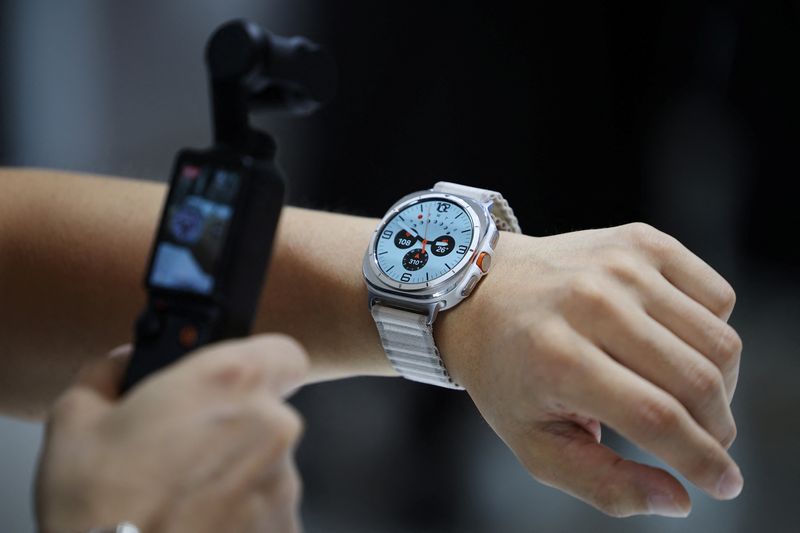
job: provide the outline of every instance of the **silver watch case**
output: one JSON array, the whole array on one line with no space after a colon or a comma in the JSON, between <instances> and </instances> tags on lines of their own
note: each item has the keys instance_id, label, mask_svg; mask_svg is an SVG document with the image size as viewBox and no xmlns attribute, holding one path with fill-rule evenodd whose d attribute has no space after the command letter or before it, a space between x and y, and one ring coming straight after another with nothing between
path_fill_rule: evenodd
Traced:
<instances>
[{"instance_id":1,"label":"silver watch case","mask_svg":"<svg viewBox=\"0 0 800 533\"><path fill-rule=\"evenodd\" d=\"M372 235L368 249L364 257L362 271L367 284L370 310L375 303L383 303L396 307L428 314L428 324L432 324L438 312L454 307L470 295L472 290L486 273L476 263L477 258L484 252L492 260L499 232L489 212L493 202L482 203L471 198L429 190L410 194L403 197L388 210ZM397 282L382 272L378 265L375 250L377 241L390 219L406 208L422 201L430 199L443 199L461 206L470 217L473 224L473 235L468 251L450 272L432 281L414 284Z\"/></svg>"}]
</instances>

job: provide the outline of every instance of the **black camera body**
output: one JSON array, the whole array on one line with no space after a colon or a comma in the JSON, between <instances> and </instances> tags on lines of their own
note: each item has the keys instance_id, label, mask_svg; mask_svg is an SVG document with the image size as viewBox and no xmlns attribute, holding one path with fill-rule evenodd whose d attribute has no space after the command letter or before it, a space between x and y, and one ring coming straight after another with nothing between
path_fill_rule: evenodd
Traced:
<instances>
[{"instance_id":1,"label":"black camera body","mask_svg":"<svg viewBox=\"0 0 800 533\"><path fill-rule=\"evenodd\" d=\"M284 196L284 182L273 162L217 148L204 151L183 150L177 157L167 198L151 256L145 282L149 295L147 306L136 324L136 347L126 377L126 388L158 369L171 363L197 347L224 339L245 336L249 333L258 304Z\"/></svg>"},{"instance_id":2,"label":"black camera body","mask_svg":"<svg viewBox=\"0 0 800 533\"><path fill-rule=\"evenodd\" d=\"M284 110L300 114L310 113L332 97L336 71L332 59L316 45L301 37L287 38L270 35L246 20L226 23L213 34L205 51L210 80L215 143L207 150L185 149L178 153L145 278L149 301L135 325L135 348L122 387L125 392L141 380L193 350L216 341L249 335L258 305L285 193L284 179L274 160L276 144L268 134L251 128L248 121L250 109Z\"/></svg>"}]
</instances>

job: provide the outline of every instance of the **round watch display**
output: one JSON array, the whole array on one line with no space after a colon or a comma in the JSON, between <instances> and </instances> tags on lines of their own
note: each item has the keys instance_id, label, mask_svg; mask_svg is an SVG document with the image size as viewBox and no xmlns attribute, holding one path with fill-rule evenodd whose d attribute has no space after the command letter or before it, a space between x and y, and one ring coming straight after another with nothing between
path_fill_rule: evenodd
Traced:
<instances>
[{"instance_id":1,"label":"round watch display","mask_svg":"<svg viewBox=\"0 0 800 533\"><path fill-rule=\"evenodd\" d=\"M469 213L459 204L444 198L432 198L413 203L398 212L386 222L377 237L375 248L375 259L380 270L387 276L396 282L412 284L425 284L443 276L452 271L470 251L470 245L473 239L474 223Z\"/></svg>"}]
</instances>

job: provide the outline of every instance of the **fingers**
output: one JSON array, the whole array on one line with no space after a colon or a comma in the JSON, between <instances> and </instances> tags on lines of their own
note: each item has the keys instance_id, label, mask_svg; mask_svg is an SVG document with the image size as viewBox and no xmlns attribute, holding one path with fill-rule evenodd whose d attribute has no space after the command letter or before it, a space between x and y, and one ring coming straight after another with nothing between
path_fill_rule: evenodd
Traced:
<instances>
[{"instance_id":1,"label":"fingers","mask_svg":"<svg viewBox=\"0 0 800 533\"><path fill-rule=\"evenodd\" d=\"M741 490L743 482L739 469L719 442L696 422L679 401L661 389L614 360L586 339L580 338L573 343L580 355L580 363L576 365L570 380L573 386L561 388L560 394L568 406L588 416L599 419L642 448L652 453L680 472L690 481L714 497L720 499L733 499Z\"/></svg>"},{"instance_id":2,"label":"fingers","mask_svg":"<svg viewBox=\"0 0 800 533\"><path fill-rule=\"evenodd\" d=\"M257 414L256 425L261 436L237 454L236 460L215 483L230 488L224 491L232 507L240 506L243 501L249 500L252 518L248 521L254 524L253 531L272 531L291 532L300 530L298 513L302 486L292 456L303 430L303 420L293 408L273 400L254 403L250 406Z\"/></svg>"},{"instance_id":3,"label":"fingers","mask_svg":"<svg viewBox=\"0 0 800 533\"><path fill-rule=\"evenodd\" d=\"M231 507L238 510L238 515L232 522L245 525L240 531L295 533L301 531L299 515L299 508L302 484L293 461L287 456L279 465L275 465L268 480L254 491L245 495L232 495L231 502ZM214 503L219 506L219 501Z\"/></svg>"},{"instance_id":4,"label":"fingers","mask_svg":"<svg viewBox=\"0 0 800 533\"><path fill-rule=\"evenodd\" d=\"M240 485L248 490L255 485L262 486L275 476L275 469L281 465L286 457L290 457L302 434L304 426L303 420L297 411L290 406L267 399L253 402L250 407L256 415L251 423L259 426L254 434L261 437L254 440L249 447L246 456L242 456L235 467L230 469L227 475L238 483L245 482Z\"/></svg>"},{"instance_id":5,"label":"fingers","mask_svg":"<svg viewBox=\"0 0 800 533\"><path fill-rule=\"evenodd\" d=\"M83 367L76 378L74 386L90 388L107 400L112 402L119 397L119 387L130 358L132 347L129 343L114 349L105 357L90 362Z\"/></svg>"},{"instance_id":6,"label":"fingers","mask_svg":"<svg viewBox=\"0 0 800 533\"><path fill-rule=\"evenodd\" d=\"M564 491L586 502L609 515L619 517L646 514L655 514L672 517L686 517L691 509L690 499L686 491L676 479L664 470L624 459L607 447L597 442L591 434L572 422L566 420L549 422L538 425L535 430L526 435L527 439L514 449L527 469L540 481Z\"/></svg>"},{"instance_id":7,"label":"fingers","mask_svg":"<svg viewBox=\"0 0 800 533\"><path fill-rule=\"evenodd\" d=\"M706 263L687 249L677 240L645 224L635 223L623 227L632 242L650 258L652 259L666 279L687 295L697 301L726 322L732 313L736 299L735 292L728 282Z\"/></svg>"},{"instance_id":8,"label":"fingers","mask_svg":"<svg viewBox=\"0 0 800 533\"><path fill-rule=\"evenodd\" d=\"M737 384L742 348L742 341L734 329L706 308L677 289L654 270L651 275L643 271L647 290L643 292L643 304L647 313L716 365L724 379L728 402L731 401Z\"/></svg>"},{"instance_id":9,"label":"fingers","mask_svg":"<svg viewBox=\"0 0 800 533\"><path fill-rule=\"evenodd\" d=\"M210 482L186 491L170 503L170 510L159 522L160 529L166 531L225 531L294 533L301 531L299 516L299 507L302 489L302 484L291 455L287 453L276 462L265 467L253 464L257 470L265 473L258 483L248 482L244 483L229 472L225 472L222 476L213 478Z\"/></svg>"},{"instance_id":10,"label":"fingers","mask_svg":"<svg viewBox=\"0 0 800 533\"><path fill-rule=\"evenodd\" d=\"M609 287L609 296L603 300L604 308L601 313L590 307L585 311L592 316L579 317L573 324L577 330L587 336L623 365L670 394L686 407L697 422L726 447L733 441L736 431L734 420L730 409L722 375L714 364L648 315L631 302L627 294Z\"/></svg>"},{"instance_id":11,"label":"fingers","mask_svg":"<svg viewBox=\"0 0 800 533\"><path fill-rule=\"evenodd\" d=\"M643 259L640 254L616 246L607 251L601 263L604 267L605 272L624 285L647 313L691 347L714 363L719 369L724 379L729 403L736 385L742 348L741 340L735 330L706 307L683 292L665 278L651 259Z\"/></svg>"},{"instance_id":12,"label":"fingers","mask_svg":"<svg viewBox=\"0 0 800 533\"><path fill-rule=\"evenodd\" d=\"M226 341L205 347L195 352L164 372L165 377L186 385L197 391L214 391L251 393L256 390L267 390L281 397L286 397L302 385L308 370L308 359L302 347L290 337L278 334L256 336L241 340Z\"/></svg>"},{"instance_id":13,"label":"fingers","mask_svg":"<svg viewBox=\"0 0 800 533\"><path fill-rule=\"evenodd\" d=\"M270 474L263 481L259 489L260 496L265 508L260 531L296 532L301 530L299 513L299 509L302 496L302 481L292 457L287 455L276 467L271 469Z\"/></svg>"},{"instance_id":14,"label":"fingers","mask_svg":"<svg viewBox=\"0 0 800 533\"><path fill-rule=\"evenodd\" d=\"M51 423L65 424L90 423L97 419L108 411L119 396L119 385L127 367L131 351L131 345L123 345L111 351L107 356L90 361L79 372L74 382L55 402L51 410Z\"/></svg>"}]
</instances>

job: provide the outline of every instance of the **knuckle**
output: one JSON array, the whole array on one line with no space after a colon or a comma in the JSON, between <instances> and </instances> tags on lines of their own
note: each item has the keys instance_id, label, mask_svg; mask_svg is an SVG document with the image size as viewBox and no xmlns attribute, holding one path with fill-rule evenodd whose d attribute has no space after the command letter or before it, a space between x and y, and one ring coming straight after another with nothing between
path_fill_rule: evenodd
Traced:
<instances>
[{"instance_id":1,"label":"knuckle","mask_svg":"<svg viewBox=\"0 0 800 533\"><path fill-rule=\"evenodd\" d=\"M303 420L295 410L287 406L273 401L269 402L254 402L245 408L245 413L241 418L247 423L240 426L245 427L250 431L256 431L263 436L263 442L267 444L270 450L269 462L273 462L294 448L303 432L304 426Z\"/></svg>"},{"instance_id":2,"label":"knuckle","mask_svg":"<svg viewBox=\"0 0 800 533\"><path fill-rule=\"evenodd\" d=\"M623 226L629 240L634 246L656 253L660 253L673 248L674 240L672 238L648 224L640 222L636 222Z\"/></svg>"},{"instance_id":3,"label":"knuckle","mask_svg":"<svg viewBox=\"0 0 800 533\"><path fill-rule=\"evenodd\" d=\"M670 432L677 425L678 419L677 411L673 405L665 400L653 398L648 398L637 402L636 409L636 418L641 429L646 438L654 440L658 440Z\"/></svg>"},{"instance_id":4,"label":"knuckle","mask_svg":"<svg viewBox=\"0 0 800 533\"><path fill-rule=\"evenodd\" d=\"M607 252L603 265L606 272L615 278L629 285L636 285L640 284L642 273L642 265L632 253L626 250L620 249L614 249Z\"/></svg>"},{"instance_id":5,"label":"knuckle","mask_svg":"<svg viewBox=\"0 0 800 533\"><path fill-rule=\"evenodd\" d=\"M556 341L555 340L560 333L560 329L555 325L555 320L550 319L535 323L529 324L524 322L517 327L512 329L514 337L512 342L514 346L518 348L520 352L538 355L549 353Z\"/></svg>"},{"instance_id":6,"label":"knuckle","mask_svg":"<svg viewBox=\"0 0 800 533\"><path fill-rule=\"evenodd\" d=\"M725 459L725 454L721 449L720 445L712 441L696 450L695 454L683 473L691 480L698 480L707 479L715 483L721 474L726 469L727 463Z\"/></svg>"},{"instance_id":7,"label":"knuckle","mask_svg":"<svg viewBox=\"0 0 800 533\"><path fill-rule=\"evenodd\" d=\"M248 388L258 382L261 377L261 369L246 357L225 357L224 360L217 362L212 369L209 375L209 380L215 385L226 388Z\"/></svg>"},{"instance_id":8,"label":"knuckle","mask_svg":"<svg viewBox=\"0 0 800 533\"><path fill-rule=\"evenodd\" d=\"M699 364L692 370L690 379L691 387L697 399L706 404L719 395L724 395L724 381L722 376L718 369L711 364Z\"/></svg>"},{"instance_id":9,"label":"knuckle","mask_svg":"<svg viewBox=\"0 0 800 533\"><path fill-rule=\"evenodd\" d=\"M300 438L304 430L304 421L297 411L282 404L270 418L267 423L272 424L271 430L274 435L280 449L285 450L293 447Z\"/></svg>"},{"instance_id":10,"label":"knuckle","mask_svg":"<svg viewBox=\"0 0 800 533\"><path fill-rule=\"evenodd\" d=\"M725 282L721 290L719 295L721 311L725 313L730 313L733 309L736 303L737 297L735 291L731 285Z\"/></svg>"},{"instance_id":11,"label":"knuckle","mask_svg":"<svg viewBox=\"0 0 800 533\"><path fill-rule=\"evenodd\" d=\"M720 363L725 366L731 366L736 364L743 349L743 344L741 338L738 334L732 327L725 325L720 331L715 352L715 356L719 359Z\"/></svg>"},{"instance_id":12,"label":"knuckle","mask_svg":"<svg viewBox=\"0 0 800 533\"><path fill-rule=\"evenodd\" d=\"M523 343L529 352L551 352L559 347L562 343L564 339L564 327L559 321L552 319L548 319L529 327L525 327L520 330L523 335Z\"/></svg>"},{"instance_id":13,"label":"knuckle","mask_svg":"<svg viewBox=\"0 0 800 533\"><path fill-rule=\"evenodd\" d=\"M609 306L609 302L605 287L600 275L587 273L579 273L574 276L569 284L568 296L571 303L592 310L601 310Z\"/></svg>"},{"instance_id":14,"label":"knuckle","mask_svg":"<svg viewBox=\"0 0 800 533\"><path fill-rule=\"evenodd\" d=\"M732 445L735 440L737 436L738 432L736 425L733 423L730 430L729 434L721 441L722 446L727 449Z\"/></svg>"},{"instance_id":15,"label":"knuckle","mask_svg":"<svg viewBox=\"0 0 800 533\"><path fill-rule=\"evenodd\" d=\"M634 222L621 226L620 229L625 232L627 236L632 242L637 243L645 242L651 240L658 231L652 226L643 222Z\"/></svg>"}]
</instances>

